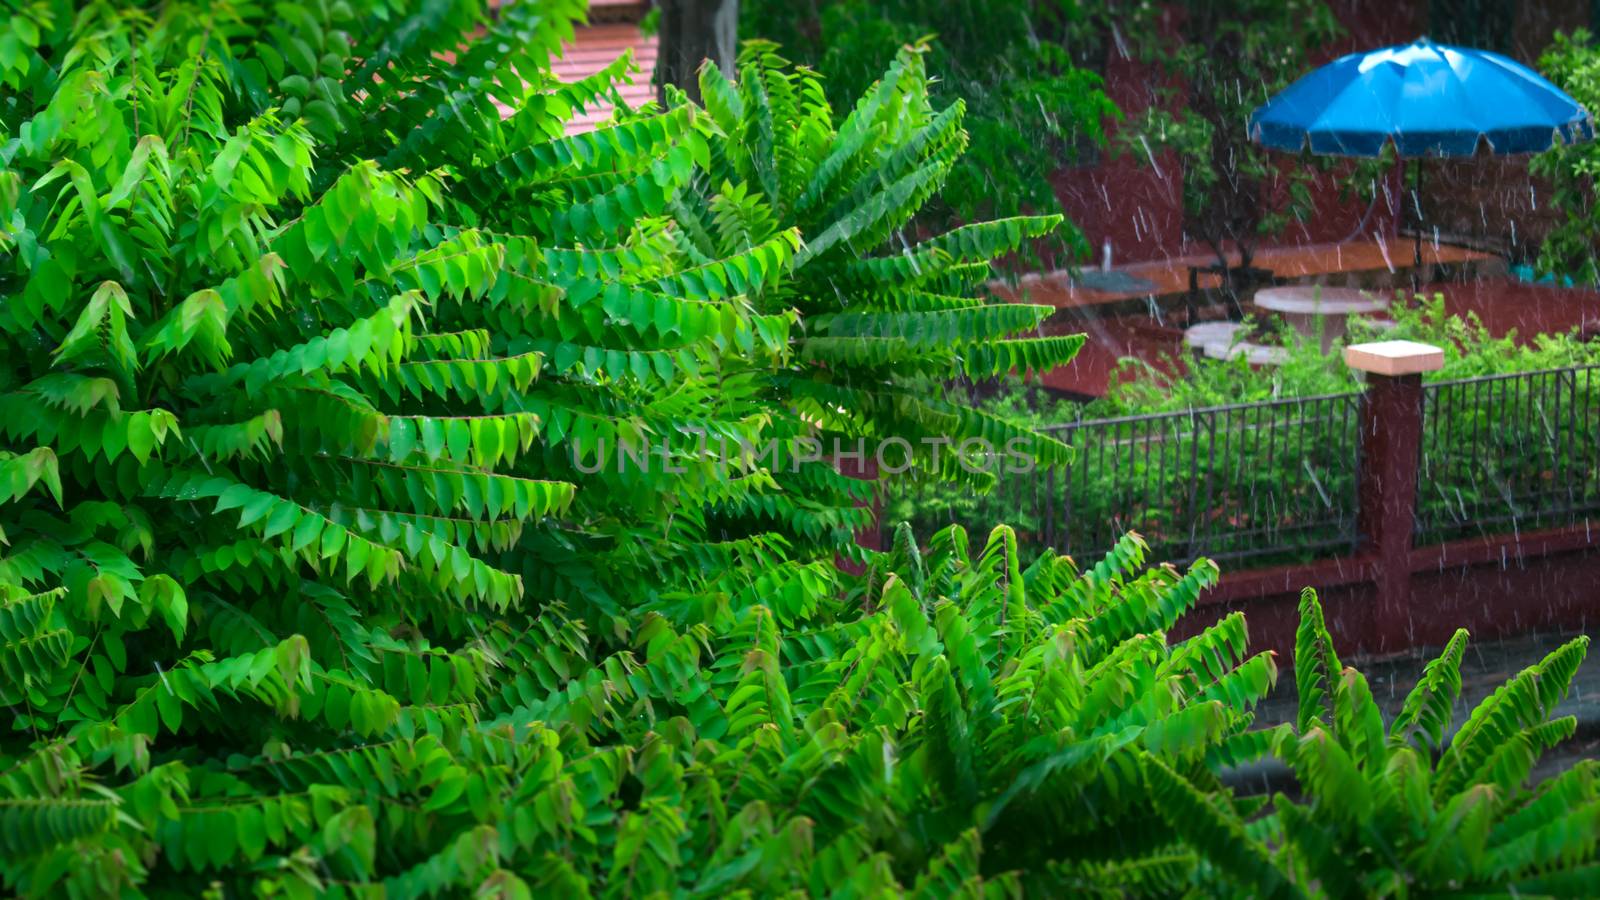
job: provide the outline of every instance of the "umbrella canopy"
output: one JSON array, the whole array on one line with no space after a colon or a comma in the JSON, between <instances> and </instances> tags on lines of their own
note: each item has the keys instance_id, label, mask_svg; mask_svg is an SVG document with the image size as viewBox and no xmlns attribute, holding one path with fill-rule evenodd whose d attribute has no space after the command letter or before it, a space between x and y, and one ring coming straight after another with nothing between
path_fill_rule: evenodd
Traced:
<instances>
[{"instance_id":1,"label":"umbrella canopy","mask_svg":"<svg viewBox=\"0 0 1600 900\"><path fill-rule=\"evenodd\" d=\"M1589 113L1572 98L1527 67L1496 53L1435 44L1424 38L1413 43L1344 56L1308 74L1252 113L1248 124L1252 139L1268 147L1297 152L1307 147L1317 155L1378 157L1385 143L1393 140L1401 157L1472 156L1482 142L1498 155L1538 153L1556 144L1590 140L1595 136Z\"/></svg>"}]
</instances>

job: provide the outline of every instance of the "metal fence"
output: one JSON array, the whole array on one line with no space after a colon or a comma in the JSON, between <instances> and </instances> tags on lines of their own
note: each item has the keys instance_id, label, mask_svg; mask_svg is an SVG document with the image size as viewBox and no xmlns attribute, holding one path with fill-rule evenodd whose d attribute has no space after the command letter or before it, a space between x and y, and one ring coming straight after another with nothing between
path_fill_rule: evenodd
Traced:
<instances>
[{"instance_id":1,"label":"metal fence","mask_svg":"<svg viewBox=\"0 0 1600 900\"><path fill-rule=\"evenodd\" d=\"M1150 542L1154 558L1183 562L1200 555L1261 565L1348 554L1357 547L1360 392L1061 424L1042 429L1074 448L1070 466L1006 476L984 496L939 485L888 483L883 522L909 520L920 537L955 521L979 535L1002 521L1016 528L1026 547L1048 547L1086 559L1096 558L1126 531L1138 531ZM1414 532L1419 546L1477 535L1497 535L1593 522L1600 527L1600 365L1466 379L1425 385Z\"/></svg>"},{"instance_id":2,"label":"metal fence","mask_svg":"<svg viewBox=\"0 0 1600 900\"><path fill-rule=\"evenodd\" d=\"M1417 542L1426 544L1475 535L1504 534L1579 523L1600 514L1600 365L1482 377L1427 385L1424 389L1424 430L1421 448L1416 524Z\"/></svg>"},{"instance_id":3,"label":"metal fence","mask_svg":"<svg viewBox=\"0 0 1600 900\"><path fill-rule=\"evenodd\" d=\"M1351 393L1062 424L1041 429L1074 448L1070 466L1002 477L992 493L980 496L932 486L892 485L883 516L886 523L909 519L920 536L955 520L981 534L1000 521L1016 527L1025 543L1092 560L1129 529L1142 533L1156 558L1184 562L1197 556L1262 562L1340 554L1353 550L1356 539L1357 422L1360 394Z\"/></svg>"}]
</instances>

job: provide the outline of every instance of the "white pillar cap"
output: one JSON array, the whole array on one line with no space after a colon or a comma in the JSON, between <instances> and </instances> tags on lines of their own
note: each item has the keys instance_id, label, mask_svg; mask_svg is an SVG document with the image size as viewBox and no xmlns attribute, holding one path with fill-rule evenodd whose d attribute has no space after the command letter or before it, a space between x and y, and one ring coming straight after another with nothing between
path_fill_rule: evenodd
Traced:
<instances>
[{"instance_id":1,"label":"white pillar cap","mask_svg":"<svg viewBox=\"0 0 1600 900\"><path fill-rule=\"evenodd\" d=\"M1344 349L1343 358L1347 366L1356 370L1378 375L1395 376L1415 374L1440 370L1443 366L1443 351L1439 347L1406 340L1392 340L1351 345Z\"/></svg>"}]
</instances>

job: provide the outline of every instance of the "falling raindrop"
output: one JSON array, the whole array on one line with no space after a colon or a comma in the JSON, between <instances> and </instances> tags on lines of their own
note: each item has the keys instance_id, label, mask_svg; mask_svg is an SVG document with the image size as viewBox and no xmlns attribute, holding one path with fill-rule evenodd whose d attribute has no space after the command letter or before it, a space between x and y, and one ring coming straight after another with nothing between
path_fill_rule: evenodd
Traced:
<instances>
[{"instance_id":1,"label":"falling raindrop","mask_svg":"<svg viewBox=\"0 0 1600 900\"><path fill-rule=\"evenodd\" d=\"M1396 268L1391 258L1386 240L1382 231L1375 231L1373 234L1388 271L1391 275L1396 272Z\"/></svg>"},{"instance_id":2,"label":"falling raindrop","mask_svg":"<svg viewBox=\"0 0 1600 900\"><path fill-rule=\"evenodd\" d=\"M1165 180L1166 177L1161 168L1145 136L1141 134L1139 140L1144 149L1152 167L1158 179Z\"/></svg>"}]
</instances>

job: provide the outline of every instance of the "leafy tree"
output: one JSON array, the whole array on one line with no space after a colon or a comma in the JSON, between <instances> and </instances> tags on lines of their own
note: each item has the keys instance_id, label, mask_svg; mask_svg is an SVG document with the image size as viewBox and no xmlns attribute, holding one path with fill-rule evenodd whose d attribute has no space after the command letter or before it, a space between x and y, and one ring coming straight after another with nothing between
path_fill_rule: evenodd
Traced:
<instances>
[{"instance_id":1,"label":"leafy tree","mask_svg":"<svg viewBox=\"0 0 1600 900\"><path fill-rule=\"evenodd\" d=\"M1533 158L1529 169L1549 182L1550 191L1545 201L1565 217L1546 235L1540 246L1536 264L1541 272L1573 278L1577 282L1591 285L1600 283L1600 252L1596 236L1600 234L1600 205L1595 202L1594 178L1600 171L1600 151L1594 142L1557 146ZM1539 61L1539 70L1586 108L1595 108L1600 99L1600 54L1595 49L1592 35L1582 28L1570 35L1559 33Z\"/></svg>"},{"instance_id":2,"label":"leafy tree","mask_svg":"<svg viewBox=\"0 0 1600 900\"><path fill-rule=\"evenodd\" d=\"M1247 656L1240 615L1173 646L1164 633L1217 575L1210 562L1146 570L1144 543L1130 536L1090 570L1047 554L1024 570L1011 529L997 528L975 556L959 528L937 535L925 554L903 532L888 555L849 550L864 491L817 454L706 456L702 443L942 436L1018 440L1045 461L1062 459L1061 445L951 403L907 377L993 376L1061 364L1077 338L1021 338L1048 310L968 300L989 259L1049 230L1052 219L974 225L907 247L889 243L960 157L962 108L935 109L918 53L904 53L838 125L817 81L758 44L746 49L737 84L704 69L705 110L681 103L628 112L600 131L567 137L564 125L628 66L567 86L548 72L549 53L570 35L578 4L512 4L492 20L478 3L166 4L154 11L38 0L0 26L0 292L0 700L14 715L0 743L0 883L17 895L542 896L812 892L1207 892L1246 872L1268 891L1282 871L1216 864L1218 844L1180 822L1152 821L1144 789L1222 808L1219 769L1272 750L1274 736L1244 730L1276 673L1270 655ZM617 465L619 444L649 440L659 464ZM834 570L841 551L866 564L860 579Z\"/></svg>"},{"instance_id":3,"label":"leafy tree","mask_svg":"<svg viewBox=\"0 0 1600 900\"><path fill-rule=\"evenodd\" d=\"M1013 426L928 386L928 378L992 379L1015 373L1040 372L1072 358L1083 337L1007 337L1036 332L1052 307L989 303L969 297L991 274L989 260L1053 232L1060 217L1018 217L966 225L916 244L905 241L901 228L952 172L967 144L963 103L936 109L920 52L905 49L836 127L817 75L788 65L768 42L751 41L740 55L740 80L736 88L714 66L701 68L701 89L713 127L730 138L713 153L696 200L674 209L682 230L704 254L736 252L789 229L806 236L789 280L757 298L757 311L794 310L805 326L796 343L803 379L785 375L775 379L784 405L796 408L830 446L861 436L900 437L925 469L982 488L995 481L992 471L970 472L937 447L979 437L997 452L1013 440L1041 461L1060 463L1067 456L1061 443ZM891 252L863 259L863 250L888 246Z\"/></svg>"},{"instance_id":4,"label":"leafy tree","mask_svg":"<svg viewBox=\"0 0 1600 900\"><path fill-rule=\"evenodd\" d=\"M1098 67L1104 40L1100 6L1072 0L1005 0L979 3L942 0L838 0L804 5L777 0L745 0L742 24L746 36L772 39L822 74L827 94L837 108L859 96L903 46L920 45L931 35L926 62L941 88L935 102L941 108L962 100L968 105L967 128L972 136L971 149L953 170L939 205L930 210L928 220L975 220L989 215L1059 210L1050 179L1056 169L1091 157L1104 142L1103 122L1120 114L1102 91ZM1082 235L1073 229L1061 232L1063 247L1082 250Z\"/></svg>"},{"instance_id":5,"label":"leafy tree","mask_svg":"<svg viewBox=\"0 0 1600 900\"><path fill-rule=\"evenodd\" d=\"M1224 272L1230 269L1227 251L1238 251L1240 277L1247 277L1258 238L1276 233L1310 209L1309 183L1315 177L1309 158L1285 164L1284 156L1252 143L1246 130L1249 113L1308 70L1311 55L1338 34L1338 25L1323 0L1196 0L1180 4L1176 27L1168 40L1161 39L1154 5L1140 4L1131 11L1146 39L1135 43L1139 53L1161 76L1154 84L1154 104L1121 135L1122 150L1155 163L1155 154L1175 150L1180 169L1186 234L1211 248Z\"/></svg>"},{"instance_id":6,"label":"leafy tree","mask_svg":"<svg viewBox=\"0 0 1600 900\"><path fill-rule=\"evenodd\" d=\"M611 744L584 755L582 722L612 701L628 723L671 721L677 703L737 712L742 697L648 690L656 671L684 677L697 647L767 615L821 624L855 613L831 563L863 521L865 485L843 478L822 458L706 458L707 437L762 447L792 437L1016 434L892 382L893 365L995 374L1063 363L1076 339L999 339L1032 328L1047 309L981 306L960 296L987 263L1051 221L976 226L903 252L872 256L936 189L963 145L958 111L934 115L921 68L906 60L838 132L808 86L804 133L780 132L761 107L788 115L776 61L745 86L748 114L707 116L689 105L628 112L604 130L568 138L564 122L606 91L627 63L568 86L548 72L549 54L571 34L579 3L514 4L490 20L481 4L166 4L155 10L39 0L1 25L0 318L0 672L14 727L0 743L0 879L22 894L198 893L211 883L297 895L347 890L524 892L523 877L586 879L625 893L644 831L632 761L647 745ZM769 174L813 206L760 231L761 190L722 180L734 170ZM656 447L658 465L615 466L623 442ZM568 815L581 796L612 812L603 820ZM664 627L682 632L677 652L654 640Z\"/></svg>"}]
</instances>

